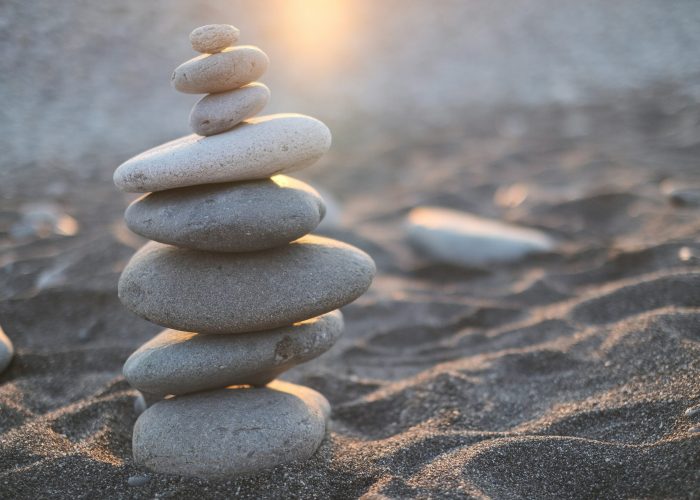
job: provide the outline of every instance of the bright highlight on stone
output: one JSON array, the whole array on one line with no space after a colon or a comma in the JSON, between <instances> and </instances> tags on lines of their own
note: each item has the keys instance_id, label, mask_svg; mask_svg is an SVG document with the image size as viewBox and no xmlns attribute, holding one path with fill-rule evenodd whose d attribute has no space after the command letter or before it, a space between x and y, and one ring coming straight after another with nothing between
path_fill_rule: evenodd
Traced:
<instances>
[{"instance_id":1,"label":"bright highlight on stone","mask_svg":"<svg viewBox=\"0 0 700 500\"><path fill-rule=\"evenodd\" d=\"M228 25L208 25L194 30L190 37L194 49L206 53L179 66L173 75L174 88L187 93L209 93L195 105L189 118L194 134L151 149L123 163L114 173L114 182L122 191L147 193L127 207L125 218L129 229L152 240L134 255L119 280L119 298L128 309L148 320L169 327L131 355L124 366L124 377L141 392L142 412L133 431L134 462L157 472L220 479L255 472L312 456L324 438L331 408L324 396L308 388L275 380L278 375L329 350L342 334L343 320L339 308L359 297L370 285L376 269L371 258L355 247L330 239L309 235L323 219L327 208L317 191L300 181L280 174L300 170L316 162L331 146L331 133L323 123L306 115L288 114L254 117L270 99L267 87L254 81L267 69L268 57L256 47L231 47L238 39L238 30Z\"/></svg>"}]
</instances>

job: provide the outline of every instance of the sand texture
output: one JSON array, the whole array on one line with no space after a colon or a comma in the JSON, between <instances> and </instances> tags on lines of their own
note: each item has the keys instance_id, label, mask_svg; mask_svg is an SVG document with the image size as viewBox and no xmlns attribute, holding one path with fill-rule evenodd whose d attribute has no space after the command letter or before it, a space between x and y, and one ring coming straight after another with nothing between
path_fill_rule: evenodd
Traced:
<instances>
[{"instance_id":1,"label":"sand texture","mask_svg":"<svg viewBox=\"0 0 700 500\"><path fill-rule=\"evenodd\" d=\"M700 413L692 410L700 400L700 207L673 205L659 185L664 181L699 182L698 149L652 148L649 140L640 145L575 142L570 140L468 140L444 138L409 144L389 141L348 151L335 150L305 177L337 195L343 208L343 226L328 234L367 251L376 261L379 273L368 293L344 309L346 331L335 347L321 357L284 374L283 379L312 387L329 399L333 407L329 433L314 458L254 476L216 483L150 473L133 465L130 451L136 393L123 379L120 368L130 353L160 330L123 309L116 294L117 275L143 240L130 233L119 219L129 198L112 189L109 166L92 176L46 168L18 170L4 180L0 214L0 323L16 347L16 358L0 379L0 497L5 498L400 498L563 498L692 497L700 491ZM466 269L433 264L410 248L401 227L406 213L417 205L444 206L543 230L558 241L557 250L512 264ZM10 240L10 232L21 233L30 201L49 199L80 225L75 235ZM74 232L60 216L54 232Z\"/></svg>"}]
</instances>

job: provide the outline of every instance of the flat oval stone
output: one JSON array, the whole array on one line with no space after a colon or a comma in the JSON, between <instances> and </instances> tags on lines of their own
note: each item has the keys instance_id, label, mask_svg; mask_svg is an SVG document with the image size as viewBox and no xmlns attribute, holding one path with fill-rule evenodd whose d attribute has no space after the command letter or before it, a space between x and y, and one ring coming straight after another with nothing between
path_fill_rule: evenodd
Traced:
<instances>
[{"instance_id":1,"label":"flat oval stone","mask_svg":"<svg viewBox=\"0 0 700 500\"><path fill-rule=\"evenodd\" d=\"M407 217L407 230L409 241L421 251L436 261L464 267L477 267L493 262L502 262L515 261L529 254L551 251L554 247L554 241L546 234L538 230L514 225L495 220L487 219L464 212L437 207L419 207L412 210Z\"/></svg>"},{"instance_id":2,"label":"flat oval stone","mask_svg":"<svg viewBox=\"0 0 700 500\"><path fill-rule=\"evenodd\" d=\"M224 24L211 24L196 28L189 34L189 39L193 49L198 52L211 54L216 53L234 44L238 41L240 34L240 30L232 25Z\"/></svg>"},{"instance_id":3,"label":"flat oval stone","mask_svg":"<svg viewBox=\"0 0 700 500\"><path fill-rule=\"evenodd\" d=\"M312 164L328 151L331 143L331 133L321 121L307 116L295 114L278 114L253 118L242 123L230 131L208 137L192 134L159 146L133 157L118 167L114 174L114 183L122 190L128 192L150 192L196 185L268 178L281 173L288 173L302 169Z\"/></svg>"},{"instance_id":4,"label":"flat oval stone","mask_svg":"<svg viewBox=\"0 0 700 500\"><path fill-rule=\"evenodd\" d=\"M176 90L186 93L214 93L227 91L235 89L259 79L265 72L269 63L267 55L257 47L249 46L227 47L220 52L213 54L204 54L189 60L177 67L172 74L171 81Z\"/></svg>"},{"instance_id":5,"label":"flat oval stone","mask_svg":"<svg viewBox=\"0 0 700 500\"><path fill-rule=\"evenodd\" d=\"M244 120L252 117L259 113L266 105L270 96L270 91L265 85L256 82L231 91L214 94L208 94L198 101L193 107L189 117L191 129L197 134L204 136L214 135L229 130Z\"/></svg>"},{"instance_id":6,"label":"flat oval stone","mask_svg":"<svg viewBox=\"0 0 700 500\"><path fill-rule=\"evenodd\" d=\"M13 345L11 341L0 327L0 374L8 367L12 360L14 355L14 349Z\"/></svg>"},{"instance_id":7,"label":"flat oval stone","mask_svg":"<svg viewBox=\"0 0 700 500\"><path fill-rule=\"evenodd\" d=\"M204 185L156 192L144 196L134 201L125 212L126 225L133 231L149 239L181 247L212 251L235 252L255 251L284 245L309 233L317 227L325 213L324 204L319 194L310 186L298 180L281 175L265 180Z\"/></svg>"},{"instance_id":8,"label":"flat oval stone","mask_svg":"<svg viewBox=\"0 0 700 500\"><path fill-rule=\"evenodd\" d=\"M140 415L134 427L132 446L135 463L156 472L212 479L225 479L236 476L254 473L296 460L305 460L312 456L324 438L330 406L323 396L314 390L293 384L276 381L265 388L236 388L222 389L167 399L154 404Z\"/></svg>"},{"instance_id":9,"label":"flat oval stone","mask_svg":"<svg viewBox=\"0 0 700 500\"><path fill-rule=\"evenodd\" d=\"M317 357L332 347L342 333L343 321L341 311L334 311L324 315L286 327L253 333L222 335L208 335L170 330L165 330L135 351L126 361L123 371L125 377L132 386L151 395L177 395L237 385L263 386L288 369Z\"/></svg>"},{"instance_id":10,"label":"flat oval stone","mask_svg":"<svg viewBox=\"0 0 700 500\"><path fill-rule=\"evenodd\" d=\"M155 242L148 243L133 256L121 275L118 286L119 296L124 305L134 313L152 322L177 330L213 334L238 333L265 330L293 324L334 310L354 300L365 292L371 283L375 270L373 260L359 249L338 241L312 235L308 235L288 245L258 252L244 253L218 253L184 249Z\"/></svg>"}]
</instances>

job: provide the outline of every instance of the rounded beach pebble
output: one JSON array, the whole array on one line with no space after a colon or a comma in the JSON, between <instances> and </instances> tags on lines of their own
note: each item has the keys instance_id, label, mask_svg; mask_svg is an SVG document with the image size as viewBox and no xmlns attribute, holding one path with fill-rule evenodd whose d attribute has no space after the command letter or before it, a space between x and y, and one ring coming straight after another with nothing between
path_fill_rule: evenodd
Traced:
<instances>
[{"instance_id":1,"label":"rounded beach pebble","mask_svg":"<svg viewBox=\"0 0 700 500\"><path fill-rule=\"evenodd\" d=\"M210 54L217 53L234 44L238 41L240 34L239 29L231 25L223 24L212 24L199 27L192 31L189 36L190 42L194 50L201 53Z\"/></svg>"},{"instance_id":2,"label":"rounded beach pebble","mask_svg":"<svg viewBox=\"0 0 700 500\"><path fill-rule=\"evenodd\" d=\"M213 54L204 54L189 60L177 67L174 71L171 78L174 88L180 92L197 94L202 93L214 93L232 90L255 81L265 73L269 63L267 55L257 47L249 46L228 47L220 52Z\"/></svg>"},{"instance_id":3,"label":"rounded beach pebble","mask_svg":"<svg viewBox=\"0 0 700 500\"><path fill-rule=\"evenodd\" d=\"M255 473L284 463L310 458L324 439L330 407L328 401L320 394L312 389L284 382L275 382L266 388L228 388L166 399L155 404L139 416L134 428L132 445L135 463L157 472L213 479L225 479L235 476Z\"/></svg>"},{"instance_id":4,"label":"rounded beach pebble","mask_svg":"<svg viewBox=\"0 0 700 500\"><path fill-rule=\"evenodd\" d=\"M118 167L114 174L114 182L123 192L149 192L203 184L261 179L302 169L314 163L330 149L331 135L325 124L311 117L295 114L278 114L253 118L242 123L230 131L208 137L192 134L162 145L135 156Z\"/></svg>"},{"instance_id":5,"label":"rounded beach pebble","mask_svg":"<svg viewBox=\"0 0 700 500\"><path fill-rule=\"evenodd\" d=\"M318 193L308 185L296 179L280 175L266 180L206 185L155 192L144 196L134 201L125 212L126 223L131 230L149 239L182 247L203 250L230 252L247 252L277 247L297 239L313 231L324 216L325 210L324 204Z\"/></svg>"},{"instance_id":6,"label":"rounded beach pebble","mask_svg":"<svg viewBox=\"0 0 700 500\"><path fill-rule=\"evenodd\" d=\"M0 327L0 373L4 371L8 367L11 362L14 355L14 349L13 345L11 341Z\"/></svg>"},{"instance_id":7,"label":"rounded beach pebble","mask_svg":"<svg viewBox=\"0 0 700 500\"><path fill-rule=\"evenodd\" d=\"M231 91L206 95L194 105L190 114L190 128L197 134L204 136L214 135L231 129L242 121L259 113L267 105L270 95L270 90L263 84L256 82Z\"/></svg>"},{"instance_id":8,"label":"rounded beach pebble","mask_svg":"<svg viewBox=\"0 0 700 500\"><path fill-rule=\"evenodd\" d=\"M517 260L528 254L553 250L554 245L553 240L545 234L537 230L513 225L483 218L467 213L449 209L434 207L420 207L411 211L407 218L407 227L409 240L422 251L437 261L465 267L477 266L493 262L503 262Z\"/></svg>"},{"instance_id":9,"label":"rounded beach pebble","mask_svg":"<svg viewBox=\"0 0 700 500\"><path fill-rule=\"evenodd\" d=\"M308 235L288 245L258 252L242 253L218 253L184 249L155 242L148 243L133 256L120 277L118 291L122 303L134 313L152 322L177 330L210 334L224 334L257 331L285 326L329 312L353 301L367 290L375 273L375 267L371 258L359 249L338 241L312 235Z\"/></svg>"},{"instance_id":10,"label":"rounded beach pebble","mask_svg":"<svg viewBox=\"0 0 700 500\"><path fill-rule=\"evenodd\" d=\"M341 311L334 311L324 315L286 327L253 333L225 335L206 335L170 330L166 330L142 346L128 358L123 369L125 377L134 388L161 396L185 394L235 385L250 385L263 386L288 369L317 357L332 347L342 333L343 321Z\"/></svg>"}]
</instances>

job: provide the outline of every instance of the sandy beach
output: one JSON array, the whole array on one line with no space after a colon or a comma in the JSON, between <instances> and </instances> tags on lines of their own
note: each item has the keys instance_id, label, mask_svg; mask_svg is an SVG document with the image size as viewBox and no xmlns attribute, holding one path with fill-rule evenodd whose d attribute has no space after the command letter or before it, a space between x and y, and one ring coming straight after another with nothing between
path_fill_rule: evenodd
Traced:
<instances>
[{"instance_id":1,"label":"sandy beach","mask_svg":"<svg viewBox=\"0 0 700 500\"><path fill-rule=\"evenodd\" d=\"M64 192L54 199L82 228L74 237L54 236L20 244L4 237L0 319L17 350L16 359L0 380L0 480L2 498L191 498L269 498L548 497L693 497L699 489L700 413L691 411L698 403L700 275L697 207L674 205L660 186L671 178L688 184L699 181L693 150L617 146L602 141L484 140L438 140L419 143L385 143L365 152L366 158L337 150L306 176L337 196L342 207L341 225L326 232L365 249L376 261L380 272L368 294L344 309L347 331L333 350L282 377L317 389L333 403L332 428L317 454L309 462L281 467L257 476L215 483L149 473L132 465L130 440L136 394L119 373L128 354L158 331L157 327L133 316L120 305L115 291L118 274L141 241L119 222L127 200L106 179L61 177ZM434 264L407 245L402 224L407 210L418 204L442 205L543 229L557 239L557 250L512 264L466 269ZM12 199L2 201L3 236L21 219L20 206L38 193L37 174L57 183L55 171L13 176Z\"/></svg>"}]
</instances>

